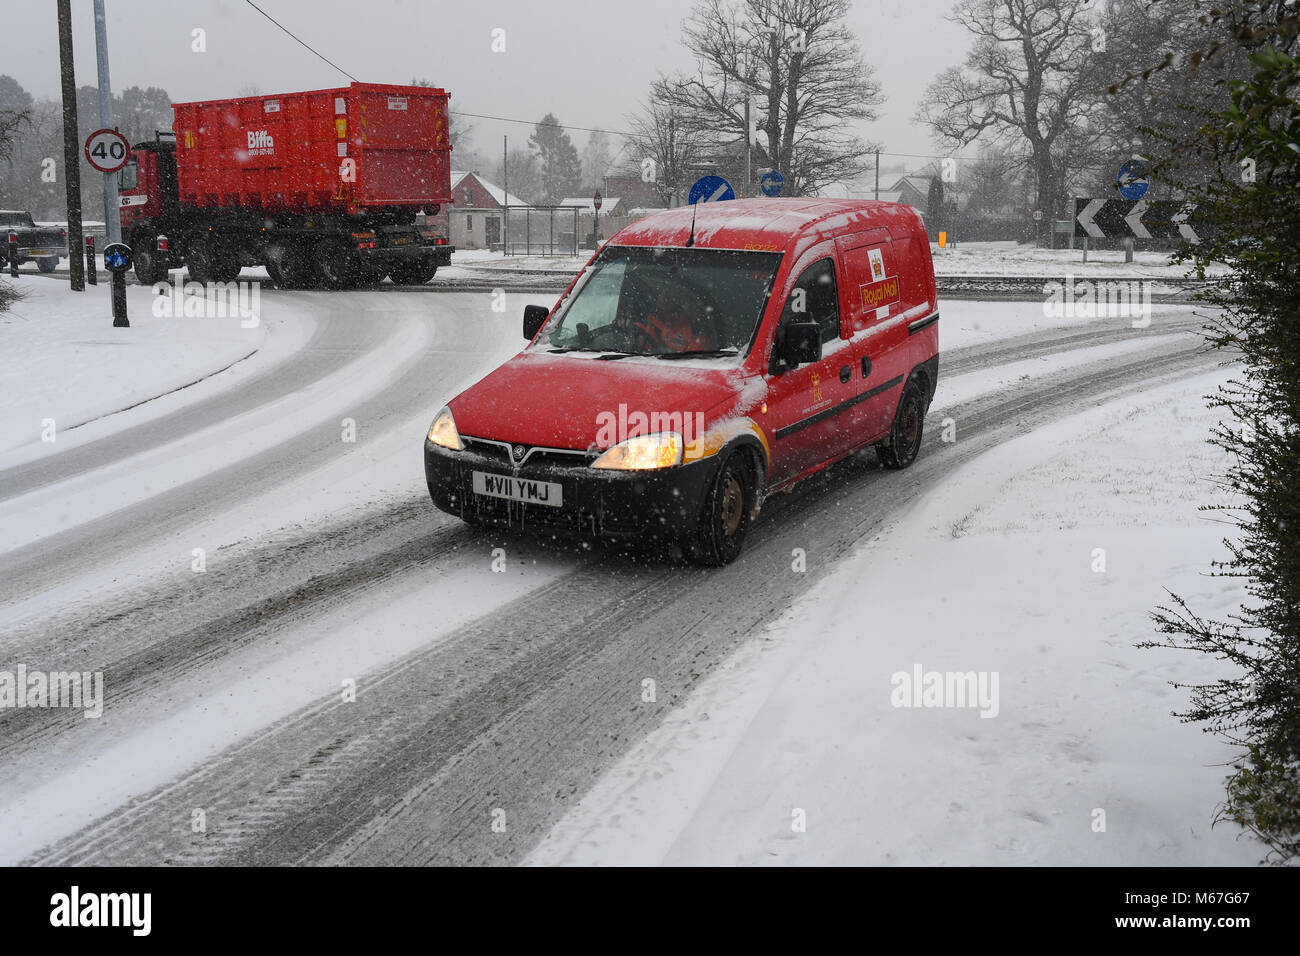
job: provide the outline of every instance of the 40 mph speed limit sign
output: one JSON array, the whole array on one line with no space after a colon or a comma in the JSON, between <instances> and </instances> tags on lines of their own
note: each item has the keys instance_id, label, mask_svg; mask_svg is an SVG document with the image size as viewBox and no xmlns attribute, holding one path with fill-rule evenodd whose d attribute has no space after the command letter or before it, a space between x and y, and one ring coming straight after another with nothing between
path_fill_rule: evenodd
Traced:
<instances>
[{"instance_id":1,"label":"40 mph speed limit sign","mask_svg":"<svg viewBox=\"0 0 1300 956\"><path fill-rule=\"evenodd\" d=\"M126 165L129 155L129 144L125 137L115 130L105 128L92 132L85 141L84 150L87 161L97 170L104 173L116 172Z\"/></svg>"}]
</instances>

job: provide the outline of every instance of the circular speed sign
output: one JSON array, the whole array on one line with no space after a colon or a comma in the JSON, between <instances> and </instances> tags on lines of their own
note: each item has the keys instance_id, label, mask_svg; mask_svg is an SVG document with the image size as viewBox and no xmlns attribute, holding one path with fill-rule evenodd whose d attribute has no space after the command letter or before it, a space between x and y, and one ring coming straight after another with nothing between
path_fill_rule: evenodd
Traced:
<instances>
[{"instance_id":1,"label":"circular speed sign","mask_svg":"<svg viewBox=\"0 0 1300 956\"><path fill-rule=\"evenodd\" d=\"M84 150L87 161L97 170L104 173L116 172L126 165L129 155L129 144L125 137L115 130L104 128L92 132L85 141Z\"/></svg>"}]
</instances>

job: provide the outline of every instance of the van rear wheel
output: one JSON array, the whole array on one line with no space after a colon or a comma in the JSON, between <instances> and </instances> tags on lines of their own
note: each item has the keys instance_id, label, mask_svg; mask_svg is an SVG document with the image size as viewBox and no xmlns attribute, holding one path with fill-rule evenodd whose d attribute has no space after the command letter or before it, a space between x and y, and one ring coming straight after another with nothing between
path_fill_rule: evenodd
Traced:
<instances>
[{"instance_id":1,"label":"van rear wheel","mask_svg":"<svg viewBox=\"0 0 1300 956\"><path fill-rule=\"evenodd\" d=\"M902 469L908 467L918 456L922 438L925 405L920 388L914 380L910 380L906 386L899 404L887 443L876 445L881 464L892 469Z\"/></svg>"}]
</instances>

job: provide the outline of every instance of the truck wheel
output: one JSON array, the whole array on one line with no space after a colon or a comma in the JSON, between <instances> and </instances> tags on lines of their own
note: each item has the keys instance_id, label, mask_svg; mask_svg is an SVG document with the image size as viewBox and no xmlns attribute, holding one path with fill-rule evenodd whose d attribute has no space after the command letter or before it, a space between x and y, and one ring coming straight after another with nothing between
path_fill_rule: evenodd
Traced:
<instances>
[{"instance_id":1,"label":"truck wheel","mask_svg":"<svg viewBox=\"0 0 1300 956\"><path fill-rule=\"evenodd\" d=\"M267 252L266 265L270 277L276 286L283 289L306 289L311 283L312 275L311 262L304 248L294 245L279 245L270 247Z\"/></svg>"},{"instance_id":2,"label":"truck wheel","mask_svg":"<svg viewBox=\"0 0 1300 956\"><path fill-rule=\"evenodd\" d=\"M699 527L686 551L695 563L706 566L720 566L732 562L741 552L753 502L754 491L750 472L741 453L732 451L724 460L707 494Z\"/></svg>"},{"instance_id":3,"label":"truck wheel","mask_svg":"<svg viewBox=\"0 0 1300 956\"><path fill-rule=\"evenodd\" d=\"M917 457L921 444L925 404L921 391L914 379L906 385L895 416L888 442L876 445L881 464L892 469L902 469L908 467Z\"/></svg>"},{"instance_id":4,"label":"truck wheel","mask_svg":"<svg viewBox=\"0 0 1300 956\"><path fill-rule=\"evenodd\" d=\"M43 273L51 273L55 271L59 262L58 258L42 258L37 260L39 270Z\"/></svg>"},{"instance_id":5,"label":"truck wheel","mask_svg":"<svg viewBox=\"0 0 1300 956\"><path fill-rule=\"evenodd\" d=\"M242 267L237 248L231 239L218 239L215 235L212 239L212 270L214 279L219 282L226 283L236 281L241 273Z\"/></svg>"},{"instance_id":6,"label":"truck wheel","mask_svg":"<svg viewBox=\"0 0 1300 956\"><path fill-rule=\"evenodd\" d=\"M143 285L151 286L167 279L167 271L163 263L159 261L156 251L153 238L136 239L132 246L132 252L135 274L138 282Z\"/></svg>"},{"instance_id":7,"label":"truck wheel","mask_svg":"<svg viewBox=\"0 0 1300 956\"><path fill-rule=\"evenodd\" d=\"M185 258L188 269L188 278L194 282L204 284L212 282L216 277L216 262L213 243L210 238L204 236L193 238L187 241L185 248Z\"/></svg>"},{"instance_id":8,"label":"truck wheel","mask_svg":"<svg viewBox=\"0 0 1300 956\"><path fill-rule=\"evenodd\" d=\"M360 279L360 265L354 252L346 242L340 241L322 241L316 246L314 258L317 274L325 287L331 289L344 289L356 286Z\"/></svg>"},{"instance_id":9,"label":"truck wheel","mask_svg":"<svg viewBox=\"0 0 1300 956\"><path fill-rule=\"evenodd\" d=\"M242 271L242 266L238 259L232 256L218 256L215 275L216 281L226 283L237 281Z\"/></svg>"},{"instance_id":10,"label":"truck wheel","mask_svg":"<svg viewBox=\"0 0 1300 956\"><path fill-rule=\"evenodd\" d=\"M401 263L393 267L389 273L394 283L404 285L421 285L426 283L434 277L438 268L436 264L420 260Z\"/></svg>"},{"instance_id":11,"label":"truck wheel","mask_svg":"<svg viewBox=\"0 0 1300 956\"><path fill-rule=\"evenodd\" d=\"M374 287L380 285L383 281L386 274L382 267L377 267L372 264L361 263L359 267L357 285L361 287Z\"/></svg>"}]
</instances>

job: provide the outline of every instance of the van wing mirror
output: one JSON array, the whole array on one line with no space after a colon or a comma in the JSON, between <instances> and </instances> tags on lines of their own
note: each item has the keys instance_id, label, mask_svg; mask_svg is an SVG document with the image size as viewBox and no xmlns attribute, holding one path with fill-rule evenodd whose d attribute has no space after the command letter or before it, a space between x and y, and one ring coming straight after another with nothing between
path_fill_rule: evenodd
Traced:
<instances>
[{"instance_id":1,"label":"van wing mirror","mask_svg":"<svg viewBox=\"0 0 1300 956\"><path fill-rule=\"evenodd\" d=\"M549 314L549 310L545 306L533 305L527 305L524 310L523 323L523 335L525 339L532 340L541 328Z\"/></svg>"},{"instance_id":2,"label":"van wing mirror","mask_svg":"<svg viewBox=\"0 0 1300 956\"><path fill-rule=\"evenodd\" d=\"M816 322L796 322L789 324L786 328L784 340L782 344L782 357L787 365L792 368L801 364L806 364L819 361L822 356L822 327Z\"/></svg>"}]
</instances>

